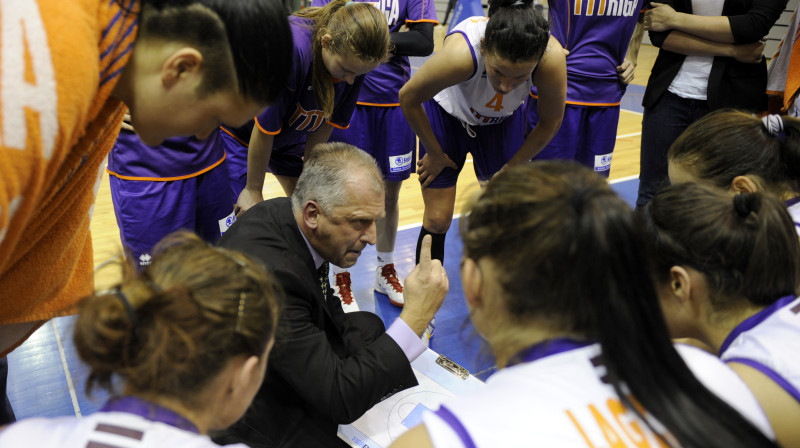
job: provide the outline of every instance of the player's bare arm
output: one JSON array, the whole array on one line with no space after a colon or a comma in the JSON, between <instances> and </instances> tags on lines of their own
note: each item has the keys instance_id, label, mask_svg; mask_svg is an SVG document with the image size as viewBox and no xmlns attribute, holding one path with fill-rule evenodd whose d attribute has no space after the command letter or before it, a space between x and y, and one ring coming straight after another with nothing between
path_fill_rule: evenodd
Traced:
<instances>
[{"instance_id":1,"label":"player's bare arm","mask_svg":"<svg viewBox=\"0 0 800 448\"><path fill-rule=\"evenodd\" d=\"M551 36L546 50L533 77L533 83L537 86L538 100L537 107L540 121L527 137L519 151L506 164L510 166L528 161L542 150L556 134L562 122L565 107L566 95L566 59L562 47L555 38Z\"/></svg>"},{"instance_id":2,"label":"player's bare arm","mask_svg":"<svg viewBox=\"0 0 800 448\"><path fill-rule=\"evenodd\" d=\"M450 35L446 38L442 49L431 57L414 75L399 92L400 105L412 129L425 147L427 153L418 163L418 173L423 187L427 187L445 167L457 168L455 164L443 151L435 136L423 107L423 103L434 97L437 93L446 88L460 83L470 78L475 70L470 47L465 38L460 33Z\"/></svg>"}]
</instances>

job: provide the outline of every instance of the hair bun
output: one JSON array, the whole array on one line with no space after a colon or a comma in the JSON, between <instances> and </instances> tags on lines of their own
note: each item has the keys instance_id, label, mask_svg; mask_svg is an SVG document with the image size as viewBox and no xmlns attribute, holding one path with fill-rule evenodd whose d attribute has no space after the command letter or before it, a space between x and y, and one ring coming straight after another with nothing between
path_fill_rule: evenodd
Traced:
<instances>
[{"instance_id":1,"label":"hair bun","mask_svg":"<svg viewBox=\"0 0 800 448\"><path fill-rule=\"evenodd\" d=\"M758 212L761 206L761 195L754 193L740 193L734 196L733 202L734 208L740 217L745 218L754 212Z\"/></svg>"}]
</instances>

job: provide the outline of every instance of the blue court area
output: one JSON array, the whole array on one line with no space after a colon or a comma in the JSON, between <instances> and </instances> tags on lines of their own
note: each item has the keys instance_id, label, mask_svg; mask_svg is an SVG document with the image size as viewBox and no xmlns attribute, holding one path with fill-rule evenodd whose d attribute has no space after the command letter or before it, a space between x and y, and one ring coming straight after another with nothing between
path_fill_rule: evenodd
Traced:
<instances>
[{"instance_id":1,"label":"blue court area","mask_svg":"<svg viewBox=\"0 0 800 448\"><path fill-rule=\"evenodd\" d=\"M39 329L26 343L8 356L9 362L8 395L18 418L40 416L84 415L98 410L107 397L106 392L97 390L92 399L86 396L85 387L89 371L79 360L71 336L74 317L65 317L52 320ZM484 380L495 371L494 360L471 325L463 298L459 273L459 264L462 247L458 232L458 220L454 220L446 242L445 267L450 280L450 289L442 307L436 316L436 328L431 344L432 349L447 356ZM364 250L358 263L351 271L354 295L362 310L374 312L382 317L387 326L399 315L400 309L391 305L386 297L373 291L372 286L377 265L374 246ZM396 244L395 261L399 274L404 277L412 270L419 225L399 230ZM613 184L614 189L631 205L635 200L639 179L627 179Z\"/></svg>"}]
</instances>

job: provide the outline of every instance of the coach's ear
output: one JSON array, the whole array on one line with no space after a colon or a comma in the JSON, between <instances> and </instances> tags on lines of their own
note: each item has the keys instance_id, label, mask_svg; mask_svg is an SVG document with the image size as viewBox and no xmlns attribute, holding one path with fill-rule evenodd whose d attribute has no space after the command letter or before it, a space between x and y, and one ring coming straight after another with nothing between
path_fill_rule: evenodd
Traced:
<instances>
[{"instance_id":1,"label":"coach's ear","mask_svg":"<svg viewBox=\"0 0 800 448\"><path fill-rule=\"evenodd\" d=\"M318 228L320 216L322 214L319 206L316 202L312 200L308 200L304 205L302 211L302 219L305 226L306 227L312 230L316 230Z\"/></svg>"}]
</instances>

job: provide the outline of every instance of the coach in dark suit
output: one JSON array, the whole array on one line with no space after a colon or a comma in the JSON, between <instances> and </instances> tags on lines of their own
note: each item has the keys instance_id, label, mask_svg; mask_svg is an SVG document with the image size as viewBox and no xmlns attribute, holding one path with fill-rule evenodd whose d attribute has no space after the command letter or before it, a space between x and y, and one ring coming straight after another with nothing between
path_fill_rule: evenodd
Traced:
<instances>
[{"instance_id":1,"label":"coach in dark suit","mask_svg":"<svg viewBox=\"0 0 800 448\"><path fill-rule=\"evenodd\" d=\"M417 384L409 363L426 349L419 338L442 302L448 286L446 275L439 261L430 261L430 241L427 245L428 255L406 279L406 302L400 317L385 331L380 317L368 312L343 313L340 302L333 295L327 280L329 262L341 267L353 266L364 248L376 240L376 222L384 213L384 190L381 175L371 156L355 147L341 143L318 145L305 165L292 197L264 201L244 213L219 241L220 246L244 252L261 260L277 277L285 290L286 300L282 307L275 345L269 357L267 378L243 420L214 440L225 443L243 442L255 447L312 447L345 445L337 437L337 425L351 423L384 397Z\"/></svg>"},{"instance_id":2,"label":"coach in dark suit","mask_svg":"<svg viewBox=\"0 0 800 448\"><path fill-rule=\"evenodd\" d=\"M734 0L694 2L690 0L664 0L645 13L644 26L649 32L651 42L660 49L649 78L643 99L644 112L642 124L640 178L637 207L645 206L667 177L667 153L669 148L686 127L712 110L729 107L758 112L766 110L767 104L766 90L767 76L766 63L763 57L764 39L783 11L788 0ZM706 9L701 11L693 11L693 4Z\"/></svg>"}]
</instances>

